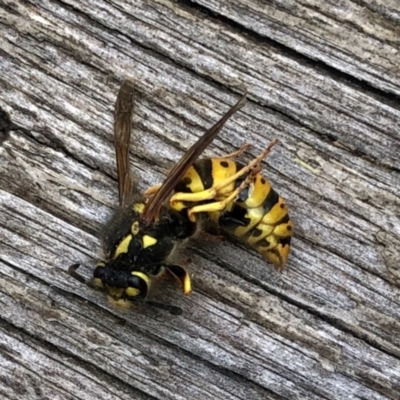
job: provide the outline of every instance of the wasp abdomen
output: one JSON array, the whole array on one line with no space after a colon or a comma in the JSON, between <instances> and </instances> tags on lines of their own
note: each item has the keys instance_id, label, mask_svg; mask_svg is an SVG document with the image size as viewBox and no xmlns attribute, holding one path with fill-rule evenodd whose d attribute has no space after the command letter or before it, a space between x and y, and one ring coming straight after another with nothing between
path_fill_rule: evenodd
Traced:
<instances>
[{"instance_id":1,"label":"wasp abdomen","mask_svg":"<svg viewBox=\"0 0 400 400\"><path fill-rule=\"evenodd\" d=\"M224 209L217 209L216 204L230 196L248 177L251 171L241 175L227 185L220 188L222 183L230 179L242 169L243 165L229 158L210 158L196 161L188 170L174 191L184 193L198 193L203 192L208 195L206 191L215 187L219 187L215 197L202 200L200 195L195 202L186 201L176 202L173 207L180 210L185 209L193 209L200 204L210 204L202 207L212 220L227 234L243 241L252 247L266 258L279 270L283 268L290 251L290 241L292 233L292 223L288 214L288 210L284 200L273 188L269 181L258 172L251 180Z\"/></svg>"},{"instance_id":2,"label":"wasp abdomen","mask_svg":"<svg viewBox=\"0 0 400 400\"><path fill-rule=\"evenodd\" d=\"M179 184L175 187L175 192L192 193L196 193L201 192L214 186L224 180L235 174L237 171L238 164L232 160L221 158L208 158L198 160L190 167ZM222 193L231 192L234 188L234 182L227 186Z\"/></svg>"},{"instance_id":3,"label":"wasp abdomen","mask_svg":"<svg viewBox=\"0 0 400 400\"><path fill-rule=\"evenodd\" d=\"M284 199L276 192L268 181L261 174L257 174L253 182L246 189L242 191L231 209L218 214L218 225L227 233L243 240L269 260L277 269L281 270L285 264L290 251L290 242L292 234L292 225ZM216 216L213 216L214 221Z\"/></svg>"}]
</instances>

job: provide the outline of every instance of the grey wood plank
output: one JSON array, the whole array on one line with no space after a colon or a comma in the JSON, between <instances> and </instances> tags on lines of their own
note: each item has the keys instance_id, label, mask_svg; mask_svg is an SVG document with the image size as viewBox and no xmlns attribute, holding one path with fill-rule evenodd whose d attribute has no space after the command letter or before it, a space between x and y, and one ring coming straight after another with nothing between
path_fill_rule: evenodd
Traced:
<instances>
[{"instance_id":1,"label":"grey wood plank","mask_svg":"<svg viewBox=\"0 0 400 400\"><path fill-rule=\"evenodd\" d=\"M346 38L346 30L365 25L379 4L371 1L364 14L351 13L352 23L343 24L340 13L349 3L313 10L338 21L336 26L326 26L318 19L292 39L288 50L249 32L288 40L290 18L275 12L278 24L270 24L257 2L248 2L240 20L241 2L230 2L232 7L213 8L213 2L203 3L218 15L185 2L20 1L0 4L1 39L0 44L0 107L9 113L16 126L0 144L0 273L2 361L0 392L7 398L42 398L245 399L397 399L400 385L399 338L400 183L398 118L397 75L388 68L397 58L367 36L382 38L384 28ZM205 155L210 156L231 152L246 141L253 145L244 159L257 155L275 136L281 141L264 164L265 173L288 202L296 231L288 266L280 276L254 252L233 243L211 242L200 238L182 251L182 257L191 256L195 293L185 299L172 284L161 285L152 295L183 307L184 315L176 318L153 309L140 307L128 313L110 306L102 293L96 293L71 279L66 273L68 265L83 261L85 275L89 277L96 259L101 256L99 234L117 205L117 190L112 131L114 102L121 80L131 75L136 81L132 167L137 178L139 192L161 181L166 171L198 137L229 108L246 88L249 92L249 103L231 119ZM348 45L368 49L378 56L368 61L365 53L343 57ZM393 22L398 11L380 7L381 17ZM308 61L303 56L326 61L336 71ZM324 40L336 40L329 53L324 53ZM255 10L260 14L259 23L248 27ZM260 31L263 23L274 31ZM376 22L389 29L385 19ZM297 11L306 6L297 1ZM53 376L43 376L51 369Z\"/></svg>"},{"instance_id":2,"label":"grey wood plank","mask_svg":"<svg viewBox=\"0 0 400 400\"><path fill-rule=\"evenodd\" d=\"M211 0L197 0L195 3L237 24L262 39L285 46L298 54L326 65L362 82L389 93L399 95L400 74L397 66L399 62L399 46L398 42L400 35L399 25L400 17L398 1L392 0L357 1L345 0L340 1L292 0L281 2L254 1L238 0L227 2Z\"/></svg>"}]
</instances>

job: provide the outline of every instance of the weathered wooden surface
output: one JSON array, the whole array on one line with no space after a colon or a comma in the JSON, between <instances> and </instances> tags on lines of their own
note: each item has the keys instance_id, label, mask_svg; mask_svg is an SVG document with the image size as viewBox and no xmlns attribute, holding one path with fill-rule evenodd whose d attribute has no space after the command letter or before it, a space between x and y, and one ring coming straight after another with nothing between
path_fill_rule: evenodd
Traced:
<instances>
[{"instance_id":1,"label":"weathered wooden surface","mask_svg":"<svg viewBox=\"0 0 400 400\"><path fill-rule=\"evenodd\" d=\"M400 390L400 165L399 161L400 73L399 33L400 5L396 0L259 2L255 1L41 1L0 1L0 107L10 114L14 126L0 146L0 396L10 399L398 399ZM114 101L123 77L132 76L137 82L134 121L135 142L132 146L132 163L141 191L162 179L165 170L194 142L197 137L231 106L247 87L250 101L230 121L205 154L217 155L232 151L246 141L253 144L248 160L276 136L282 142L264 164L266 173L278 191L287 199L296 228L292 254L281 276L252 251L231 244L199 240L184 252L191 257L195 293L185 299L172 284L156 296L184 308L184 315L175 317L147 307L128 312L113 308L102 295L71 279L65 272L70 263L85 262L84 274L89 277L101 245L96 235L116 207L117 191L112 132Z\"/></svg>"}]
</instances>

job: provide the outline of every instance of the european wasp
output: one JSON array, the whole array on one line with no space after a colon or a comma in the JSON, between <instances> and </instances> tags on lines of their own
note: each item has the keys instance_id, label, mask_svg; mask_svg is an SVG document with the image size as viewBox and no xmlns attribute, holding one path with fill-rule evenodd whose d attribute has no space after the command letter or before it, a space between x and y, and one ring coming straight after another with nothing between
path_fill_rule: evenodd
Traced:
<instances>
[{"instance_id":1,"label":"european wasp","mask_svg":"<svg viewBox=\"0 0 400 400\"><path fill-rule=\"evenodd\" d=\"M114 135L117 165L120 212L116 214L107 231L105 239L105 259L97 264L92 279L87 281L76 271L80 264L71 265L69 274L92 287L104 289L116 303L145 301L154 278L167 272L180 282L184 295L192 291L190 276L185 267L176 263L173 257L175 248L198 231L198 219L207 219L229 237L237 238L252 247L270 261L280 271L283 267L289 254L292 225L285 202L261 174L261 163L278 140L274 140L259 156L245 166L233 160L249 146L244 146L237 151L220 158L198 159L229 118L245 104L246 94L213 126L192 146L170 172L162 185L148 189L140 201L132 201L132 180L129 165L129 145L131 133L134 83L128 79L122 83L115 105ZM177 315L181 310L175 306L147 300L146 303L168 310Z\"/></svg>"}]
</instances>

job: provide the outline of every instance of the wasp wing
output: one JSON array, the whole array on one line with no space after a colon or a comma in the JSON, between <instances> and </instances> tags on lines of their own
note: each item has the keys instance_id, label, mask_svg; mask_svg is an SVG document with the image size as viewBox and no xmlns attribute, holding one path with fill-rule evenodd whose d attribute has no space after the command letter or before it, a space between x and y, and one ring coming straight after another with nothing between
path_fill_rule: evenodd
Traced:
<instances>
[{"instance_id":1,"label":"wasp wing","mask_svg":"<svg viewBox=\"0 0 400 400\"><path fill-rule=\"evenodd\" d=\"M132 80L126 79L123 82L119 91L115 105L114 120L114 141L116 154L119 196L119 202L120 206L125 206L131 195L132 187L132 180L129 163L129 145L131 134L132 126L133 94L134 84Z\"/></svg>"},{"instance_id":2,"label":"wasp wing","mask_svg":"<svg viewBox=\"0 0 400 400\"><path fill-rule=\"evenodd\" d=\"M146 205L145 209L142 216L142 222L146 225L150 224L158 214L159 211L164 201L168 198L189 168L203 152L216 136L228 119L237 111L245 105L247 92L245 93L237 103L214 125L193 145L190 148L170 172L160 188L154 196Z\"/></svg>"}]
</instances>

